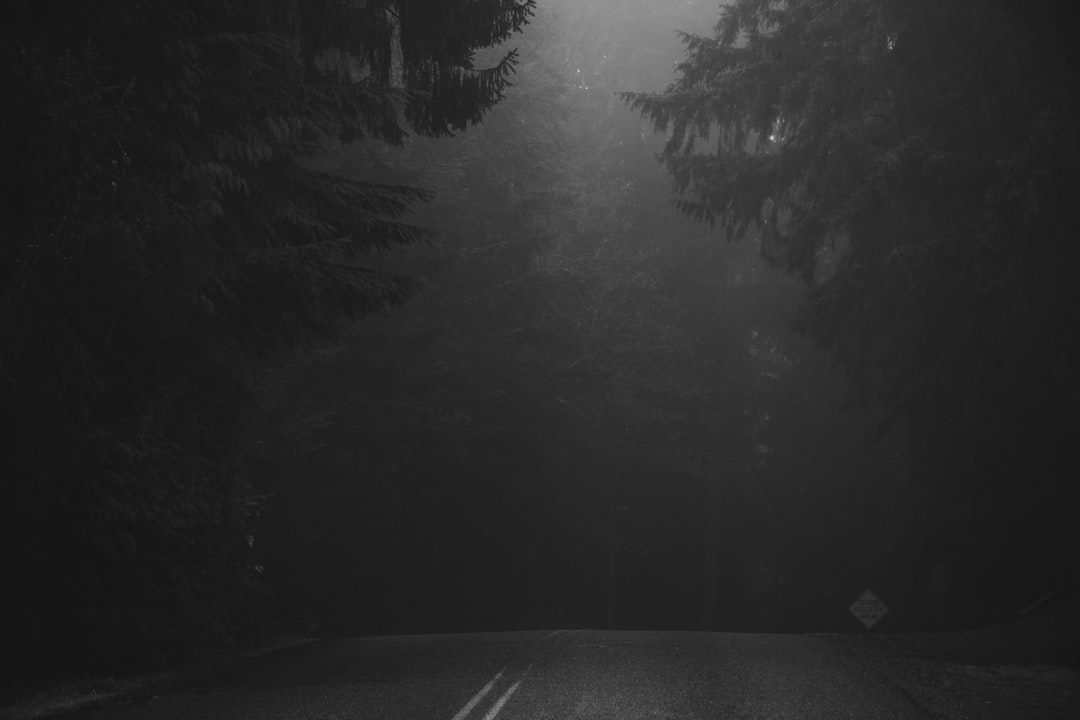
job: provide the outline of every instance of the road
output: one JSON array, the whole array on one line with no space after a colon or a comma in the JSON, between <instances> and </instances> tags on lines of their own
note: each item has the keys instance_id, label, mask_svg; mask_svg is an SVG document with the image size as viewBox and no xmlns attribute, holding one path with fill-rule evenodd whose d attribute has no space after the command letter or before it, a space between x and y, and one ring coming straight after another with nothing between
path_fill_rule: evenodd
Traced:
<instances>
[{"instance_id":1,"label":"road","mask_svg":"<svg viewBox=\"0 0 1080 720\"><path fill-rule=\"evenodd\" d=\"M282 650L241 664L187 687L76 711L65 718L125 720L341 719L428 720L603 720L827 718L892 719L936 717L881 672L825 637L788 635L571 630L567 631L388 637L319 641Z\"/></svg>"}]
</instances>

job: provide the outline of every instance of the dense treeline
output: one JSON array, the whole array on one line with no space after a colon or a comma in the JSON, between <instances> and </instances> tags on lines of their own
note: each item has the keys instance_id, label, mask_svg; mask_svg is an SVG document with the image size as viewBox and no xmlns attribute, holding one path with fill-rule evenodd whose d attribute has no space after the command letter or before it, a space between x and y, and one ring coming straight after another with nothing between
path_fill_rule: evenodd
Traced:
<instances>
[{"instance_id":1,"label":"dense treeline","mask_svg":"<svg viewBox=\"0 0 1080 720\"><path fill-rule=\"evenodd\" d=\"M428 279L424 294L384 317L370 319L329 359L274 389L274 406L261 473L273 490L257 542L260 560L291 613L308 619L325 633L558 626L562 623L605 625L610 505L633 486L664 476L650 493L678 495L708 442L685 442L685 427L709 400L699 383L701 365L681 322L684 311L674 300L670 250L698 227L667 209L666 179L641 141L639 119L612 100L612 83L593 77L601 58L573 58L614 19L594 9L548 3L514 43L519 49L519 75L504 101L477 127L450 141L408 140L399 154L361 148L335 159L340 172L357 177L387 177L436 189L436 198L418 209L416 223L444 229L438 241L394 254L393 266ZM626 68L629 32L611 32L608 68ZM685 587L679 602L696 609L696 590ZM631 13L622 23L648 25L640 13ZM305 438L301 454L285 437ZM697 581L696 567L677 582ZM693 546L680 562L694 565ZM590 89L581 86L580 75L589 72Z\"/></svg>"},{"instance_id":2,"label":"dense treeline","mask_svg":"<svg viewBox=\"0 0 1080 720\"><path fill-rule=\"evenodd\" d=\"M673 58L657 35L661 16L693 25L703 10L692 2L550 2L522 39L534 3L503 0L296 1L21 0L5 11L0 130L0 395L6 499L0 517L8 606L4 656L22 675L163 665L264 629L285 611L327 632L614 624L797 630L844 622L845 603L894 551L896 614L917 625L921 576L974 623L1057 577L1072 541L1077 492L1064 471L1078 408L1074 220L1074 49L1048 3L814 0L728 2L712 35L684 35L687 54L666 92L624 96L669 136L665 148L613 94L662 85ZM831 376L778 320L798 292L750 256L757 249L810 287L801 324L854 379L854 388L906 437L912 472L891 449L886 467L859 449L858 422L828 416ZM718 234L664 212L666 179L654 173L649 151L661 151L687 216L719 224ZM274 373L281 356L315 347L334 359Z\"/></svg>"},{"instance_id":3,"label":"dense treeline","mask_svg":"<svg viewBox=\"0 0 1080 720\"><path fill-rule=\"evenodd\" d=\"M173 661L237 637L260 624L248 537L250 516L260 505L241 466L248 417L254 410L251 381L268 358L334 333L348 320L405 298L417 283L370 268L369 253L423 240L429 232L401 221L402 214L428 195L419 189L351 179L317 169L316 155L357 139L397 144L408 131L438 137L474 124L500 99L516 61L512 51L485 68L474 67L474 50L497 44L521 28L531 14L533 2L297 2L286 0L79 3L19 1L4 11L0 158L4 164L0 218L0 379L6 495L2 519L6 596L5 657L23 677L43 671L141 666Z\"/></svg>"},{"instance_id":4,"label":"dense treeline","mask_svg":"<svg viewBox=\"0 0 1080 720\"><path fill-rule=\"evenodd\" d=\"M448 142L417 139L393 154L362 148L334 160L341 172L432 187L437 197L417 210L416 222L444 230L435 242L394 253L392 266L428 278L428 288L410 303L364 322L337 350L313 360L306 372L274 384L258 474L272 495L260 520L255 551L288 611L323 633L471 630L570 626L750 630L844 629L853 620L845 609L872 579L894 604L898 627L918 625L918 598L904 596L905 578L885 578L883 557L903 530L901 458L868 449L858 416L837 411L840 378L785 324L800 295L800 283L764 267L753 240L732 246L671 207L667 174L653 157L664 145L613 92L663 83L682 49L671 30L715 23L715 7L641 0L547 1L520 38L519 72L504 101L479 126Z\"/></svg>"},{"instance_id":5,"label":"dense treeline","mask_svg":"<svg viewBox=\"0 0 1080 720\"><path fill-rule=\"evenodd\" d=\"M961 621L973 622L1060 578L1070 561L1061 549L1074 546L1078 494L1069 472L1080 390L1076 377L1080 299L1072 273L1078 260L1076 242L1076 45L1056 3L956 2L873 0L737 0L724 9L712 35L685 35L686 54L677 78L664 92L624 96L670 138L663 155L686 213L722 227L734 237L760 231L763 251L774 263L803 278L810 290L802 324L852 377L857 391L907 434L920 503L919 542L926 549L922 567L937 565L939 605L965 609Z\"/></svg>"}]
</instances>

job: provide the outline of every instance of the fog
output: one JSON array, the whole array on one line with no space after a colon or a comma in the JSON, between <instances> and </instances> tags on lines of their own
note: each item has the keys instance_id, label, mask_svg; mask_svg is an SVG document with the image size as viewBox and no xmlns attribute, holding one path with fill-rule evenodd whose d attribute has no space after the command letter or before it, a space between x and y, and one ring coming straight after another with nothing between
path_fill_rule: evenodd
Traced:
<instances>
[{"instance_id":1,"label":"fog","mask_svg":"<svg viewBox=\"0 0 1080 720\"><path fill-rule=\"evenodd\" d=\"M120 3L98 13L53 0L11 12L11 67L1 79L13 102L4 126L5 202L0 218L0 372L11 499L3 516L5 556L17 602L8 663L30 678L101 668L157 668L275 633L339 636L581 628L811 633L950 631L1000 622L1073 585L1078 493L1069 471L1077 423L1074 162L1069 39L1047 10L992 3L754 3L692 0L543 0L521 3L251 3L169 10Z\"/></svg>"},{"instance_id":2,"label":"fog","mask_svg":"<svg viewBox=\"0 0 1080 720\"><path fill-rule=\"evenodd\" d=\"M337 355L278 388L273 413L285 420L277 432L306 433L311 449L269 470L271 496L257 542L267 579L278 587L290 611L324 634L590 627L806 632L863 630L849 608L868 588L889 608L878 631L959 627L1003 612L1019 597L996 598L964 617L943 608L942 567L926 557L925 528L902 432L878 433L881 419L814 343L793 329L807 286L762 260L760 227L736 236L686 217L673 204L672 180L656 157L667 138L617 97L618 92L663 90L685 50L676 30L708 34L718 15L713 3L620 2L546 2L513 46L522 61L506 98L480 124L452 139L410 140L401 153L360 148L337 158L338 171L431 187L438 193L415 220L441 233L435 243L384 259L397 271L422 275L429 285L416 299L365 323Z\"/></svg>"}]
</instances>

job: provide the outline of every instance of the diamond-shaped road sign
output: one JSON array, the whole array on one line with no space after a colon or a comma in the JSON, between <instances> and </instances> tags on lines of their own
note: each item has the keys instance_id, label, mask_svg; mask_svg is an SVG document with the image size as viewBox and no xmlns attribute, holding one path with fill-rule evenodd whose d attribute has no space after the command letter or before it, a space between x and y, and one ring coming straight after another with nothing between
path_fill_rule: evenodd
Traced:
<instances>
[{"instance_id":1,"label":"diamond-shaped road sign","mask_svg":"<svg viewBox=\"0 0 1080 720\"><path fill-rule=\"evenodd\" d=\"M849 608L853 615L869 629L883 617L889 610L874 593L868 589L865 593L858 598Z\"/></svg>"}]
</instances>

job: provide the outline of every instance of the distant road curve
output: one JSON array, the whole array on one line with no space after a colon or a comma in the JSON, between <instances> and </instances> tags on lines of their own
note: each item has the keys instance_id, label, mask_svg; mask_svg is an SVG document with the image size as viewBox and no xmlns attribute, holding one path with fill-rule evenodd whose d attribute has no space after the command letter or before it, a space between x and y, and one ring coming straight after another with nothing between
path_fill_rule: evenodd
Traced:
<instances>
[{"instance_id":1,"label":"distant road curve","mask_svg":"<svg viewBox=\"0 0 1080 720\"><path fill-rule=\"evenodd\" d=\"M69 713L65 718L112 720L313 720L328 719L397 720L601 720L842 719L940 719L868 662L858 659L827 637L788 635L573 630L565 631L381 637L322 641L296 646L245 662L200 683L156 696L131 698L120 704L104 705Z\"/></svg>"}]
</instances>

